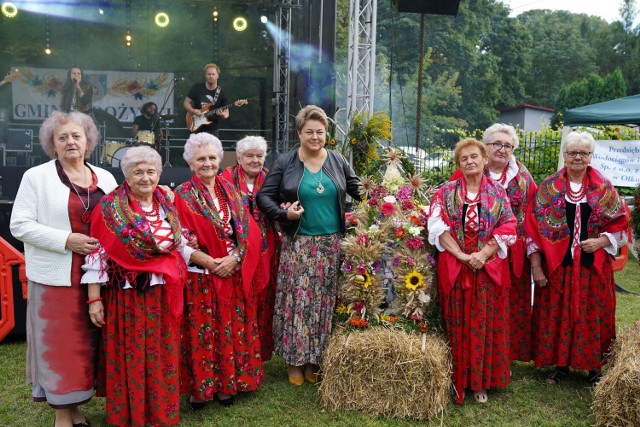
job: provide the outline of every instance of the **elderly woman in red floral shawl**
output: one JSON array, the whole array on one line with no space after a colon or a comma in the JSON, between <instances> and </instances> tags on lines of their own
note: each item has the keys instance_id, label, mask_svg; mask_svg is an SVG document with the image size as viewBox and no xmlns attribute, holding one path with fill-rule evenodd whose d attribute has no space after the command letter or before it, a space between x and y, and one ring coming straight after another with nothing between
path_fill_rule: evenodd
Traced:
<instances>
[{"instance_id":1,"label":"elderly woman in red floral shawl","mask_svg":"<svg viewBox=\"0 0 640 427\"><path fill-rule=\"evenodd\" d=\"M483 141L487 148L488 162L484 172L486 176L490 177L504 188L508 197L512 211L516 219L516 242L509 247L508 254L511 284L509 294L510 318L510 349L511 359L527 362L531 360L531 327L532 317L531 300L532 296L531 285L531 266L526 252L525 215L528 204L532 202L536 192L537 186L527 168L513 156L513 152L519 147L519 140L514 127L500 123L495 123L485 130L483 137ZM458 179L463 174L458 169L451 178Z\"/></svg>"},{"instance_id":2,"label":"elderly woman in red floral shawl","mask_svg":"<svg viewBox=\"0 0 640 427\"><path fill-rule=\"evenodd\" d=\"M157 186L162 168L160 155L151 147L134 147L126 152L120 163L126 181L103 198L98 208L94 209L91 220L91 235L99 240L100 248L86 256L82 283L88 283L88 295L89 317L94 324L102 328L104 354L100 355L98 367L98 392L106 396L107 423L119 426L161 426L174 425L179 422L179 320L183 307L182 290L186 276L186 262L194 262L214 266L214 260L203 252L191 250L182 234L176 211L165 191Z\"/></svg>"},{"instance_id":3,"label":"elderly woman in red floral shawl","mask_svg":"<svg viewBox=\"0 0 640 427\"><path fill-rule=\"evenodd\" d=\"M428 222L429 240L440 252L438 259L438 291L447 334L452 353L453 372L452 379L456 394L456 403L464 403L465 388L470 388L477 403L487 403L487 390L491 387L504 387L510 383L509 367L510 363L509 344L509 267L506 259L508 246L515 241L515 228L516 220L512 213L505 190L497 183L484 175L483 171L488 160L485 145L474 139L470 138L457 142L453 156L463 176L443 184L433 198Z\"/></svg>"},{"instance_id":4,"label":"elderly woman in red floral shawl","mask_svg":"<svg viewBox=\"0 0 640 427\"><path fill-rule=\"evenodd\" d=\"M194 174L191 180L179 186L175 191L175 204L187 237L202 251L214 257L215 266L190 265L185 292L185 314L183 326L181 377L181 391L190 394L190 407L194 410L201 410L207 401L215 399L225 407L234 405L236 393L257 390L264 376L256 318L256 306L253 282L260 251L260 233L254 219L245 208L241 196L232 184L217 174L224 153L220 141L210 133L191 134L185 145L183 156Z\"/></svg>"},{"instance_id":5,"label":"elderly woman in red floral shawl","mask_svg":"<svg viewBox=\"0 0 640 427\"><path fill-rule=\"evenodd\" d=\"M237 165L228 167L221 175L233 184L241 195L246 209L255 219L260 229L261 237L261 249L259 261L254 279L254 290L256 294L257 308L257 317L261 350L262 361L270 360L273 352L273 339L272 335L276 282L277 277L280 242L280 238L274 224L258 207L256 201L256 196L263 184L268 171L264 166L267 150L267 144L265 138L258 136L248 136L238 141L236 147Z\"/></svg>"},{"instance_id":6,"label":"elderly woman in red floral shawl","mask_svg":"<svg viewBox=\"0 0 640 427\"><path fill-rule=\"evenodd\" d=\"M570 368L589 371L588 380L593 384L598 381L603 358L615 336L615 284L611 261L618 248L627 243L628 214L612 183L590 164L596 141L587 132L573 132L567 135L563 150L565 167L543 181L527 214L526 229L533 241L529 249L534 252L531 257L535 286L533 320L533 356L537 368L555 364L556 368L546 379L546 384L558 384L568 373Z\"/></svg>"}]
</instances>

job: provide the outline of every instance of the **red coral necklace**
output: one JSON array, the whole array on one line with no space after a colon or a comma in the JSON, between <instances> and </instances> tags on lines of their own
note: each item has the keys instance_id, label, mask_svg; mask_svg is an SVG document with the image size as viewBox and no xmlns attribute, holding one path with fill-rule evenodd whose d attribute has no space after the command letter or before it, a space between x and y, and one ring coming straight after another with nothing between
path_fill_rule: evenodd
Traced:
<instances>
[{"instance_id":1,"label":"red coral necklace","mask_svg":"<svg viewBox=\"0 0 640 427\"><path fill-rule=\"evenodd\" d=\"M586 182L587 180L587 176L586 173L578 191L574 192L571 187L571 183L568 178L566 182L567 190L566 194L569 201L575 203L579 203L583 199L586 194L587 188Z\"/></svg>"},{"instance_id":2,"label":"red coral necklace","mask_svg":"<svg viewBox=\"0 0 640 427\"><path fill-rule=\"evenodd\" d=\"M500 184L504 186L504 185L506 182L507 173L508 169L508 164L506 165L501 175L499 180Z\"/></svg>"}]
</instances>

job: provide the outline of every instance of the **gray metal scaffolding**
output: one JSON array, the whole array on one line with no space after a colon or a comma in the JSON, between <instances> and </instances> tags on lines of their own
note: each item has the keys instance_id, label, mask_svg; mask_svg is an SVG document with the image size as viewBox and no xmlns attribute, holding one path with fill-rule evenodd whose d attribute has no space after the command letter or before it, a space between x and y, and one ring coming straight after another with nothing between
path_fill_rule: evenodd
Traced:
<instances>
[{"instance_id":1,"label":"gray metal scaffolding","mask_svg":"<svg viewBox=\"0 0 640 427\"><path fill-rule=\"evenodd\" d=\"M349 19L348 64L347 103L347 129L353 117L364 110L370 115L373 113L375 72L377 5L377 0L350 0Z\"/></svg>"},{"instance_id":2,"label":"gray metal scaffolding","mask_svg":"<svg viewBox=\"0 0 640 427\"><path fill-rule=\"evenodd\" d=\"M275 124L275 150L277 156L289 150L289 102L290 68L291 28L291 12L292 8L300 7L300 0L283 0L278 6L276 20L276 24L279 30L276 35L276 45L274 51L274 94Z\"/></svg>"}]
</instances>

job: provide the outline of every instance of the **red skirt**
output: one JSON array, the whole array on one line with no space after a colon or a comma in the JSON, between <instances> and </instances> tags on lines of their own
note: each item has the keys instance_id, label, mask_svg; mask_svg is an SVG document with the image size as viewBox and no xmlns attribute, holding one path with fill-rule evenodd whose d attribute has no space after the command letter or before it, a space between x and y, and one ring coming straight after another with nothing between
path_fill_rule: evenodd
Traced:
<instances>
[{"instance_id":1,"label":"red skirt","mask_svg":"<svg viewBox=\"0 0 640 427\"><path fill-rule=\"evenodd\" d=\"M181 393L187 393L201 400L211 400L216 392L231 394L256 390L261 385L264 375L256 317L255 303L245 300L239 272L234 277L234 284L230 301L226 304L217 298L212 275L189 273L185 289L185 313L182 324Z\"/></svg>"},{"instance_id":2,"label":"red skirt","mask_svg":"<svg viewBox=\"0 0 640 427\"><path fill-rule=\"evenodd\" d=\"M506 289L495 285L484 270L480 270L474 274L468 267L462 266L463 270L449 295L440 294L440 302L452 356L453 371L452 380L457 393L456 403L463 403L463 389L468 388L474 391L496 387L505 387L510 383L509 320L508 293ZM471 274L472 289L462 290L462 283L465 274Z\"/></svg>"},{"instance_id":3,"label":"red skirt","mask_svg":"<svg viewBox=\"0 0 640 427\"><path fill-rule=\"evenodd\" d=\"M179 323L169 315L166 287L162 285L148 287L142 292L135 289L122 290L116 286L103 287L106 325L102 329L104 350L99 358L98 389L99 395L106 396L106 422L118 426L165 426L178 424L180 403L178 371L179 363Z\"/></svg>"},{"instance_id":4,"label":"red skirt","mask_svg":"<svg viewBox=\"0 0 640 427\"><path fill-rule=\"evenodd\" d=\"M272 274L269 281L263 290L257 294L257 324L259 333L260 349L261 358L263 362L271 359L274 347L273 342L273 320L275 299L276 281L277 274Z\"/></svg>"},{"instance_id":5,"label":"red skirt","mask_svg":"<svg viewBox=\"0 0 640 427\"><path fill-rule=\"evenodd\" d=\"M516 277L511 271L511 286L509 292L510 320L510 344L511 360L516 360L526 362L532 361L531 338L532 309L531 302L532 293L531 290L531 267L528 259L525 258L522 274L520 278Z\"/></svg>"},{"instance_id":6,"label":"red skirt","mask_svg":"<svg viewBox=\"0 0 640 427\"><path fill-rule=\"evenodd\" d=\"M565 267L561 266L549 276L549 284L545 287L536 287L533 315L533 343L534 359L536 367L543 367L548 365L565 366L583 370L597 370L601 367L604 355L609 349L610 345L615 338L615 310L616 302L614 277L611 262L605 262L603 275L599 275L594 267L587 268L581 266L579 286L580 295L577 316L572 321L571 306L573 291L572 280L573 266Z\"/></svg>"}]
</instances>

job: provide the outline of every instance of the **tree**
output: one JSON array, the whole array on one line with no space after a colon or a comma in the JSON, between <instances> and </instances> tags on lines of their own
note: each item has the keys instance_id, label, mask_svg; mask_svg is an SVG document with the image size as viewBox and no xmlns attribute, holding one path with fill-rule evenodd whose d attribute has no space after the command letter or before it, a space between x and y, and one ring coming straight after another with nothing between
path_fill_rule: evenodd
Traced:
<instances>
[{"instance_id":1,"label":"tree","mask_svg":"<svg viewBox=\"0 0 640 427\"><path fill-rule=\"evenodd\" d=\"M564 112L568 109L592 104L622 97L626 95L626 89L623 76L619 68L614 71L603 78L594 73L584 79L562 86L555 102L557 106L551 121L551 126L555 129L562 125Z\"/></svg>"}]
</instances>

